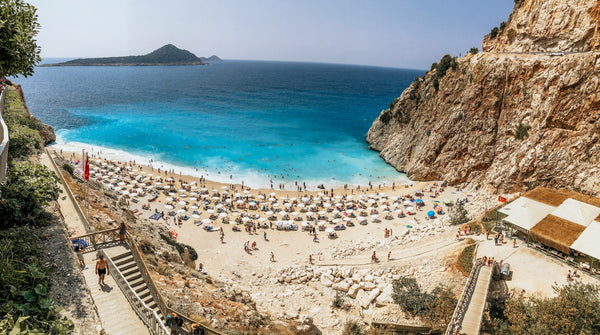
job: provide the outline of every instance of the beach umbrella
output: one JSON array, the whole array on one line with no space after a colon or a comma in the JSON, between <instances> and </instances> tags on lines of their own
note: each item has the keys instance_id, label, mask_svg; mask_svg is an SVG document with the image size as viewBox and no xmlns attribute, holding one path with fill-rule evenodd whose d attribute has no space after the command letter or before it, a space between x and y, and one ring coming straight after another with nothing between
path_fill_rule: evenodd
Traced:
<instances>
[{"instance_id":1,"label":"beach umbrella","mask_svg":"<svg viewBox=\"0 0 600 335\"><path fill-rule=\"evenodd\" d=\"M337 224L341 221L339 219L335 219L331 221L335 224Z\"/></svg>"},{"instance_id":2,"label":"beach umbrella","mask_svg":"<svg viewBox=\"0 0 600 335\"><path fill-rule=\"evenodd\" d=\"M435 216L435 212L433 211L428 211L427 214L427 216L431 218Z\"/></svg>"},{"instance_id":3,"label":"beach umbrella","mask_svg":"<svg viewBox=\"0 0 600 335\"><path fill-rule=\"evenodd\" d=\"M324 231L327 233L333 233L334 231L334 229L332 228L328 228Z\"/></svg>"},{"instance_id":4,"label":"beach umbrella","mask_svg":"<svg viewBox=\"0 0 600 335\"><path fill-rule=\"evenodd\" d=\"M176 212L180 214L187 212L185 211L187 210L182 209L180 209Z\"/></svg>"},{"instance_id":5,"label":"beach umbrella","mask_svg":"<svg viewBox=\"0 0 600 335\"><path fill-rule=\"evenodd\" d=\"M413 211L414 209L414 207L410 206L405 209L408 211Z\"/></svg>"},{"instance_id":6,"label":"beach umbrella","mask_svg":"<svg viewBox=\"0 0 600 335\"><path fill-rule=\"evenodd\" d=\"M207 219L203 219L202 222L204 224L210 224L211 222L211 220L206 218Z\"/></svg>"},{"instance_id":7,"label":"beach umbrella","mask_svg":"<svg viewBox=\"0 0 600 335\"><path fill-rule=\"evenodd\" d=\"M179 201L178 204L182 206L186 205L187 203L184 201Z\"/></svg>"},{"instance_id":8,"label":"beach umbrella","mask_svg":"<svg viewBox=\"0 0 600 335\"><path fill-rule=\"evenodd\" d=\"M278 214L282 216L286 215L287 213L284 211L280 211Z\"/></svg>"},{"instance_id":9,"label":"beach umbrella","mask_svg":"<svg viewBox=\"0 0 600 335\"><path fill-rule=\"evenodd\" d=\"M138 196L138 193L130 193L131 198L132 197L134 197Z\"/></svg>"},{"instance_id":10,"label":"beach umbrella","mask_svg":"<svg viewBox=\"0 0 600 335\"><path fill-rule=\"evenodd\" d=\"M439 211L443 210L442 209L442 207L438 205L438 206L435 207L434 210Z\"/></svg>"},{"instance_id":11,"label":"beach umbrella","mask_svg":"<svg viewBox=\"0 0 600 335\"><path fill-rule=\"evenodd\" d=\"M165 209L172 210L174 207L170 205L165 205Z\"/></svg>"},{"instance_id":12,"label":"beach umbrella","mask_svg":"<svg viewBox=\"0 0 600 335\"><path fill-rule=\"evenodd\" d=\"M191 206L190 208L194 210L198 209L200 207L196 206Z\"/></svg>"},{"instance_id":13,"label":"beach umbrella","mask_svg":"<svg viewBox=\"0 0 600 335\"><path fill-rule=\"evenodd\" d=\"M265 214L268 216L272 215L275 213L272 211L267 211Z\"/></svg>"},{"instance_id":14,"label":"beach umbrella","mask_svg":"<svg viewBox=\"0 0 600 335\"><path fill-rule=\"evenodd\" d=\"M190 199L189 197L190 201L195 201L198 199L195 197L190 197Z\"/></svg>"},{"instance_id":15,"label":"beach umbrella","mask_svg":"<svg viewBox=\"0 0 600 335\"><path fill-rule=\"evenodd\" d=\"M314 213L310 211L305 214L309 216L310 216L314 215Z\"/></svg>"},{"instance_id":16,"label":"beach umbrella","mask_svg":"<svg viewBox=\"0 0 600 335\"><path fill-rule=\"evenodd\" d=\"M222 217L227 217L227 213L220 213L219 216Z\"/></svg>"},{"instance_id":17,"label":"beach umbrella","mask_svg":"<svg viewBox=\"0 0 600 335\"><path fill-rule=\"evenodd\" d=\"M308 221L304 221L303 223L302 221L302 226L307 227L305 226L310 226L310 223Z\"/></svg>"},{"instance_id":18,"label":"beach umbrella","mask_svg":"<svg viewBox=\"0 0 600 335\"><path fill-rule=\"evenodd\" d=\"M172 192L168 193L168 194L173 197L174 196L176 196L176 193Z\"/></svg>"},{"instance_id":19,"label":"beach umbrella","mask_svg":"<svg viewBox=\"0 0 600 335\"><path fill-rule=\"evenodd\" d=\"M199 219L200 217L200 215L196 214L192 214L191 216L196 219Z\"/></svg>"},{"instance_id":20,"label":"beach umbrella","mask_svg":"<svg viewBox=\"0 0 600 335\"><path fill-rule=\"evenodd\" d=\"M324 221L318 221L318 223L316 224L320 225L324 225L327 223Z\"/></svg>"},{"instance_id":21,"label":"beach umbrella","mask_svg":"<svg viewBox=\"0 0 600 335\"><path fill-rule=\"evenodd\" d=\"M297 212L292 212L291 214L294 216L298 216L300 214Z\"/></svg>"},{"instance_id":22,"label":"beach umbrella","mask_svg":"<svg viewBox=\"0 0 600 335\"><path fill-rule=\"evenodd\" d=\"M262 217L258 219L259 222L263 222L267 220L266 219Z\"/></svg>"},{"instance_id":23,"label":"beach umbrella","mask_svg":"<svg viewBox=\"0 0 600 335\"><path fill-rule=\"evenodd\" d=\"M212 214L215 212L213 209L209 209L208 208L207 213Z\"/></svg>"}]
</instances>

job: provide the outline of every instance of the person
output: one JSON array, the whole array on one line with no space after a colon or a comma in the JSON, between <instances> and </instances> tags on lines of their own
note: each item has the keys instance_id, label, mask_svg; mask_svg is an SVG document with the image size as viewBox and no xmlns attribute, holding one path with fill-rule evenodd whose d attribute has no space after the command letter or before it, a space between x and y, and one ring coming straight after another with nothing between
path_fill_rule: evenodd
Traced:
<instances>
[{"instance_id":1,"label":"person","mask_svg":"<svg viewBox=\"0 0 600 335\"><path fill-rule=\"evenodd\" d=\"M376 253L377 252L373 251L372 258L371 262L375 262L377 260Z\"/></svg>"},{"instance_id":2,"label":"person","mask_svg":"<svg viewBox=\"0 0 600 335\"><path fill-rule=\"evenodd\" d=\"M122 242L123 244L125 235L126 229L126 227L124 222L122 222L119 228L119 238L121 244Z\"/></svg>"},{"instance_id":3,"label":"person","mask_svg":"<svg viewBox=\"0 0 600 335\"><path fill-rule=\"evenodd\" d=\"M568 270L567 277L567 281L571 281L572 279L571 270Z\"/></svg>"},{"instance_id":4,"label":"person","mask_svg":"<svg viewBox=\"0 0 600 335\"><path fill-rule=\"evenodd\" d=\"M312 264L313 262L312 258L312 254L310 254L309 257L309 264Z\"/></svg>"},{"instance_id":5,"label":"person","mask_svg":"<svg viewBox=\"0 0 600 335\"><path fill-rule=\"evenodd\" d=\"M271 252L270 261L273 262L275 261L275 257L273 252Z\"/></svg>"},{"instance_id":6,"label":"person","mask_svg":"<svg viewBox=\"0 0 600 335\"><path fill-rule=\"evenodd\" d=\"M85 262L83 256L84 249L84 245L77 244L74 246L74 250L76 253L80 266L85 267Z\"/></svg>"},{"instance_id":7,"label":"person","mask_svg":"<svg viewBox=\"0 0 600 335\"><path fill-rule=\"evenodd\" d=\"M265 242L267 239L267 232L265 231L263 235Z\"/></svg>"},{"instance_id":8,"label":"person","mask_svg":"<svg viewBox=\"0 0 600 335\"><path fill-rule=\"evenodd\" d=\"M105 285L104 281L105 277L105 275L109 274L107 260L104 259L104 255L100 253L98 261L96 263L95 273L99 276L99 280L98 284L103 285Z\"/></svg>"},{"instance_id":9,"label":"person","mask_svg":"<svg viewBox=\"0 0 600 335\"><path fill-rule=\"evenodd\" d=\"M390 261L391 259L391 251L389 251L387 256L387 260Z\"/></svg>"},{"instance_id":10,"label":"person","mask_svg":"<svg viewBox=\"0 0 600 335\"><path fill-rule=\"evenodd\" d=\"M198 271L202 272L203 268L203 263L199 263L198 270Z\"/></svg>"},{"instance_id":11,"label":"person","mask_svg":"<svg viewBox=\"0 0 600 335\"><path fill-rule=\"evenodd\" d=\"M517 247L517 243L515 238L513 241L513 248L516 248Z\"/></svg>"}]
</instances>

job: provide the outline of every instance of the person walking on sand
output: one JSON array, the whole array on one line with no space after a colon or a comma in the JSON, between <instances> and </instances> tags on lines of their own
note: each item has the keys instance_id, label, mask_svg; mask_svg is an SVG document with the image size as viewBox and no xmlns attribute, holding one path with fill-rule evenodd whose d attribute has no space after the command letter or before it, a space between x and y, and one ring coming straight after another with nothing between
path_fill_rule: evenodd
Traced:
<instances>
[{"instance_id":1,"label":"person walking on sand","mask_svg":"<svg viewBox=\"0 0 600 335\"><path fill-rule=\"evenodd\" d=\"M273 252L271 252L270 259L271 262L274 262L275 261L275 257Z\"/></svg>"},{"instance_id":2,"label":"person walking on sand","mask_svg":"<svg viewBox=\"0 0 600 335\"><path fill-rule=\"evenodd\" d=\"M387 260L390 261L391 259L391 251L389 251L387 256Z\"/></svg>"},{"instance_id":3,"label":"person walking on sand","mask_svg":"<svg viewBox=\"0 0 600 335\"><path fill-rule=\"evenodd\" d=\"M105 277L105 275L109 274L109 272L107 264L107 260L104 259L104 255L100 253L98 261L96 262L95 273L99 276L99 280L98 284L101 285L105 285L104 281Z\"/></svg>"},{"instance_id":4,"label":"person walking on sand","mask_svg":"<svg viewBox=\"0 0 600 335\"><path fill-rule=\"evenodd\" d=\"M311 264L313 264L312 255L311 253L309 256L309 264L313 265Z\"/></svg>"}]
</instances>

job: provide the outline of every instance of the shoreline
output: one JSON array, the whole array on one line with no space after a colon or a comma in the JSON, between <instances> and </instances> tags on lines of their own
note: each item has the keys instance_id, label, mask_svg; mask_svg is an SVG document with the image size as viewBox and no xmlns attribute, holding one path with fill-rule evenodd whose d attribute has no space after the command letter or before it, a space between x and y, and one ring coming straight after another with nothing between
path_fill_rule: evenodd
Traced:
<instances>
[{"instance_id":1,"label":"shoreline","mask_svg":"<svg viewBox=\"0 0 600 335\"><path fill-rule=\"evenodd\" d=\"M295 180L282 180L272 176L263 174L257 171L246 171L242 173L230 170L226 171L217 170L216 167L214 171L204 168L198 168L166 162L161 160L158 154L145 155L120 149L107 148L80 142L62 142L59 135L57 141L47 146L49 150L74 154L76 160L81 159L81 150L85 149L90 158L98 157L117 162L126 163L135 162L134 164L148 167L155 170L160 169L162 174L164 170L180 176L188 176L198 178L202 177L212 182L223 184L237 184L259 189L271 189L271 183L273 186L272 190L283 190L278 187L283 184L284 190L292 190L300 183L306 184L306 190L311 191L323 190L316 187L322 184L327 190L347 187L367 186L370 182L375 186L390 187L395 183L397 186L415 184L403 173L396 170L397 176L393 177L378 177L369 178L365 176L353 177L357 179L364 179L366 182L354 181L349 182L339 181L333 178Z\"/></svg>"}]
</instances>

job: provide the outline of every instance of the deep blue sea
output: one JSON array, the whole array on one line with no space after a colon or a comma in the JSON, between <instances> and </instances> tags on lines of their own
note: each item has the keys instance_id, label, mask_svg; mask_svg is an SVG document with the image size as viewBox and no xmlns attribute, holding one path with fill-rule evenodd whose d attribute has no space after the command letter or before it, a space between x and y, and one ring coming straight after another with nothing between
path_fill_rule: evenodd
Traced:
<instances>
[{"instance_id":1,"label":"deep blue sea","mask_svg":"<svg viewBox=\"0 0 600 335\"><path fill-rule=\"evenodd\" d=\"M269 187L270 183L291 185L296 181L305 181L310 189L321 183L328 187L349 184L407 182L406 177L384 162L377 154L369 149L364 137L373 120L423 71L362 66L308 63L227 60L205 66L131 67L38 67L32 77L14 79L23 86L29 108L33 114L56 129L58 147L73 150L84 148L118 160L135 160L146 164L152 159L153 165L224 182L241 182L254 187Z\"/></svg>"}]
</instances>

